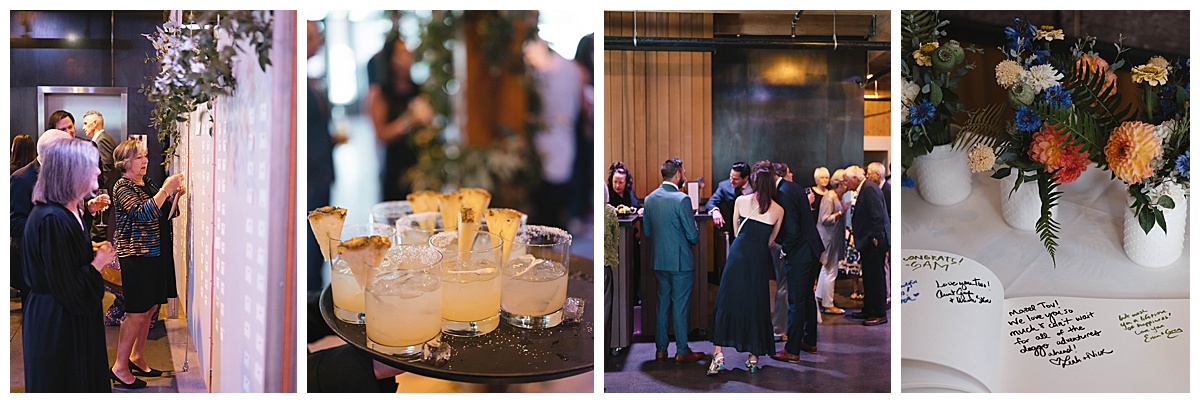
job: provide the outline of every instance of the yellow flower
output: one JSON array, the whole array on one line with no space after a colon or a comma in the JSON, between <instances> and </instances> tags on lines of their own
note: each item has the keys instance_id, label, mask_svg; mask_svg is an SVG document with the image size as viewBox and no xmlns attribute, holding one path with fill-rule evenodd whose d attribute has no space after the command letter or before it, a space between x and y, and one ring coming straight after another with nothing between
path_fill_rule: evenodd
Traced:
<instances>
[{"instance_id":1,"label":"yellow flower","mask_svg":"<svg viewBox=\"0 0 1200 403\"><path fill-rule=\"evenodd\" d=\"M1059 40L1063 40L1065 37L1061 29L1056 29L1052 26L1044 25L1035 33L1034 38L1036 40L1044 40L1048 41Z\"/></svg>"},{"instance_id":2,"label":"yellow flower","mask_svg":"<svg viewBox=\"0 0 1200 403\"><path fill-rule=\"evenodd\" d=\"M1168 77L1168 68L1150 64L1145 65L1137 66L1131 70L1132 76L1132 80L1136 83L1147 83L1151 86L1166 84Z\"/></svg>"},{"instance_id":3,"label":"yellow flower","mask_svg":"<svg viewBox=\"0 0 1200 403\"><path fill-rule=\"evenodd\" d=\"M915 50L912 55L916 62L918 66L930 66L932 65L931 61L931 57L927 54L924 53L920 50Z\"/></svg>"},{"instance_id":4,"label":"yellow flower","mask_svg":"<svg viewBox=\"0 0 1200 403\"><path fill-rule=\"evenodd\" d=\"M1154 126L1140 121L1130 121L1123 123L1112 132L1105 148L1105 154L1110 168L1115 175L1126 183L1133 184L1153 175L1152 161L1162 155L1161 140L1154 135Z\"/></svg>"},{"instance_id":5,"label":"yellow flower","mask_svg":"<svg viewBox=\"0 0 1200 403\"><path fill-rule=\"evenodd\" d=\"M912 56L919 66L932 66L931 53L939 47L939 43L935 41L936 42L929 42L924 44L917 50L912 53Z\"/></svg>"}]
</instances>

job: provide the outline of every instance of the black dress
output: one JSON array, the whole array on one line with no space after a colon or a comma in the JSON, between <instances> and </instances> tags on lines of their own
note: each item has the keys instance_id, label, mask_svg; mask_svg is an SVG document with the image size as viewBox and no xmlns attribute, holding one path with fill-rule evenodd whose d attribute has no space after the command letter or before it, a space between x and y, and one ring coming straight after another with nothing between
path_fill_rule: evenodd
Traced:
<instances>
[{"instance_id":1,"label":"black dress","mask_svg":"<svg viewBox=\"0 0 1200 403\"><path fill-rule=\"evenodd\" d=\"M769 272L772 268L768 240L775 226L744 217L742 227L730 248L716 298L712 343L717 346L730 347L740 351L760 356L775 353L775 348L769 302Z\"/></svg>"},{"instance_id":2,"label":"black dress","mask_svg":"<svg viewBox=\"0 0 1200 403\"><path fill-rule=\"evenodd\" d=\"M101 275L90 265L94 255L88 235L74 215L61 205L37 203L32 210L25 227L23 250L25 258L23 270L30 287L22 318L23 351L25 388L27 392L111 392L110 376L103 320L102 300L104 292Z\"/></svg>"},{"instance_id":3,"label":"black dress","mask_svg":"<svg viewBox=\"0 0 1200 403\"><path fill-rule=\"evenodd\" d=\"M411 191L411 181L405 177L408 170L418 163L418 150L407 134L385 144L385 154L381 172L381 190L382 200L404 200ZM385 60L382 52L372 57L368 62L367 68L369 85L379 85L387 108L386 120L390 122L398 118L408 110L408 103L420 95L419 87L409 78L406 86L397 86L389 70L392 61ZM406 91L399 88L408 88Z\"/></svg>"}]
</instances>

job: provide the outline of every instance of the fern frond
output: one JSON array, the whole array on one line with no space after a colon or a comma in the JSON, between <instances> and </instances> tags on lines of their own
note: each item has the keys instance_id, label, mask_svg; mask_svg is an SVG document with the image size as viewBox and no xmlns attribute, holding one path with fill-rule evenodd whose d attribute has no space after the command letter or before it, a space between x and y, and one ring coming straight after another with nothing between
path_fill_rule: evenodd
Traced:
<instances>
[{"instance_id":1,"label":"fern frond","mask_svg":"<svg viewBox=\"0 0 1200 403\"><path fill-rule=\"evenodd\" d=\"M1009 118L1003 112L1011 109L1002 104L994 104L968 112L968 118L960 130L953 147L959 150L968 149L978 142L990 147L1007 142L1010 137L1006 127Z\"/></svg>"},{"instance_id":2,"label":"fern frond","mask_svg":"<svg viewBox=\"0 0 1200 403\"><path fill-rule=\"evenodd\" d=\"M936 40L936 31L938 26L937 15L937 11L921 10L904 10L901 12L902 30L902 52L906 55L917 49L923 43L930 42Z\"/></svg>"},{"instance_id":3,"label":"fern frond","mask_svg":"<svg viewBox=\"0 0 1200 403\"><path fill-rule=\"evenodd\" d=\"M1116 83L1106 84L1106 71L1095 71L1085 68L1079 68L1071 58L1059 57L1052 57L1052 64L1064 75L1063 86L1071 92L1074 106L1077 112L1085 113L1091 115L1105 133L1109 132L1123 122L1132 119L1137 112L1132 104L1122 104Z\"/></svg>"},{"instance_id":4,"label":"fern frond","mask_svg":"<svg viewBox=\"0 0 1200 403\"><path fill-rule=\"evenodd\" d=\"M1057 234L1061 229L1060 224L1055 220L1051 213L1051 209L1055 206L1063 193L1057 190L1058 184L1054 181L1053 176L1058 170L1051 172L1047 172L1043 170L1038 173L1038 188L1041 201L1041 214L1036 223L1035 228L1039 235L1039 237L1052 260L1052 264L1056 267L1055 255L1058 246L1057 241L1058 237Z\"/></svg>"}]
</instances>

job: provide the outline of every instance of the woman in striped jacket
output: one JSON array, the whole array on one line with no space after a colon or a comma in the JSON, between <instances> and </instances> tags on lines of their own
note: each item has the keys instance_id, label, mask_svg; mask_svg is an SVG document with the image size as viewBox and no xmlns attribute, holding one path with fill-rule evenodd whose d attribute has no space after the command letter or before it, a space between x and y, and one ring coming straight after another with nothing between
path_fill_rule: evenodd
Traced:
<instances>
[{"instance_id":1,"label":"woman in striped jacket","mask_svg":"<svg viewBox=\"0 0 1200 403\"><path fill-rule=\"evenodd\" d=\"M172 204L184 191L182 174L173 175L165 179L161 189L146 175L148 165L147 150L138 140L129 140L118 145L114 151L115 168L123 173L113 187L115 222L115 235L117 254L120 261L126 316L121 325L116 361L112 368L114 381L123 388L143 388L147 384L136 376L154 377L163 375L161 371L153 369L147 364L142 353L146 342L152 309L177 295L171 246L171 227L168 215Z\"/></svg>"}]
</instances>

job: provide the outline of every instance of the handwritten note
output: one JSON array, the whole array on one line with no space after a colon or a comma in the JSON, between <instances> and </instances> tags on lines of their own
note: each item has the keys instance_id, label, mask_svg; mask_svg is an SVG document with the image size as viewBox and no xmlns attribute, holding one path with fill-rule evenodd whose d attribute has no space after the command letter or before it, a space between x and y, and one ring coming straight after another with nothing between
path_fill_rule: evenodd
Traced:
<instances>
[{"instance_id":1,"label":"handwritten note","mask_svg":"<svg viewBox=\"0 0 1200 403\"><path fill-rule=\"evenodd\" d=\"M914 292L913 287L917 285L918 281L916 280L908 280L903 283L901 287L901 304L903 304L914 301L920 296L920 292Z\"/></svg>"},{"instance_id":2,"label":"handwritten note","mask_svg":"<svg viewBox=\"0 0 1200 403\"><path fill-rule=\"evenodd\" d=\"M1149 343L1156 340L1161 340L1174 339L1182 336L1184 332L1182 328L1169 326L1167 321L1171 318L1172 313L1164 309L1162 309L1151 312L1145 309L1142 309L1133 313L1121 314L1118 317L1120 325L1123 329L1143 338L1143 343Z\"/></svg>"},{"instance_id":3,"label":"handwritten note","mask_svg":"<svg viewBox=\"0 0 1200 403\"><path fill-rule=\"evenodd\" d=\"M1114 353L1112 349L1097 346L1101 340L1102 330L1089 328L1088 323L1096 317L1095 312L1078 312L1074 309L1064 306L1056 300L1038 302L1008 310L1006 319L1009 329L1008 335L1011 339L1011 344L1018 347L1021 354L1044 358L1053 366L1065 368ZM1079 347L1086 341L1087 347Z\"/></svg>"},{"instance_id":4,"label":"handwritten note","mask_svg":"<svg viewBox=\"0 0 1200 403\"><path fill-rule=\"evenodd\" d=\"M910 270L924 269L948 271L953 266L963 263L965 258L957 256L938 255L931 254L927 255L909 255L903 257L903 265Z\"/></svg>"},{"instance_id":5,"label":"handwritten note","mask_svg":"<svg viewBox=\"0 0 1200 403\"><path fill-rule=\"evenodd\" d=\"M989 304L993 302L991 299L982 295L983 291L989 290L991 285L991 281L985 281L975 277L970 280L954 281L944 281L935 280L935 297L940 300L945 300L952 303L958 303Z\"/></svg>"}]
</instances>

